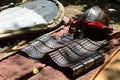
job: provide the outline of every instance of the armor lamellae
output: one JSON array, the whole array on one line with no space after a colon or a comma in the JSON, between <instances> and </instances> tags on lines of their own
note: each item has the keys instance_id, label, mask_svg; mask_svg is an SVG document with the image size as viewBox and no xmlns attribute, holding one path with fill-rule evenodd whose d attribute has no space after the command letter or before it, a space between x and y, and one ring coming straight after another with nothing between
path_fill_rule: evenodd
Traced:
<instances>
[{"instance_id":1,"label":"armor lamellae","mask_svg":"<svg viewBox=\"0 0 120 80\"><path fill-rule=\"evenodd\" d=\"M99 52L100 47L106 44L107 42L107 40L94 41L89 38L77 39L70 38L74 36L73 35L68 33L69 34L67 34L63 36L58 39L56 39L52 38L49 34L38 38L21 50L31 57L35 59L38 59L43 58L43 57L45 54L49 56L50 56L51 60L57 64L59 66L65 68L69 68L73 72L73 76L77 76L75 75L80 74L83 72L87 71L94 66L97 66L104 62L104 57L101 52ZM81 20L96 21L100 22L108 26L108 20L105 14L99 7L96 6L89 9L85 12L81 18Z\"/></svg>"}]
</instances>

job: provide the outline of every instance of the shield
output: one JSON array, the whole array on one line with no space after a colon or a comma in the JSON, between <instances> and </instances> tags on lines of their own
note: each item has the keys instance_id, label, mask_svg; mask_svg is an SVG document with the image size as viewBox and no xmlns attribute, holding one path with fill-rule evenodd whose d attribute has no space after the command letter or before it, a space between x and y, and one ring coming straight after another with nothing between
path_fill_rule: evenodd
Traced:
<instances>
[{"instance_id":1,"label":"shield","mask_svg":"<svg viewBox=\"0 0 120 80\"><path fill-rule=\"evenodd\" d=\"M34 37L32 38L33 40L35 35L36 36L38 34L44 34L53 30L57 29L59 24L61 23L64 16L64 8L60 2L55 0L6 0L8 1L1 0L0 3L4 3L2 5L2 7L0 7L1 10L0 15L0 42L1 40L0 49L0 53L6 51L11 48L16 44L21 41L22 37L26 37L30 35L34 35L30 37ZM29 42L29 39L28 38L24 38L27 39Z\"/></svg>"},{"instance_id":2,"label":"shield","mask_svg":"<svg viewBox=\"0 0 120 80\"><path fill-rule=\"evenodd\" d=\"M8 8L3 10L0 13L0 18L1 16L0 23L0 39L8 38L17 36L25 34L44 31L44 32L46 31L48 32L56 28L60 23L61 22L64 15L64 9L60 2L56 1L52 0L54 1L42 0L32 0L34 1L29 1L21 4L14 7L9 8L10 7L12 3L8 5ZM55 21L54 23L52 22Z\"/></svg>"}]
</instances>

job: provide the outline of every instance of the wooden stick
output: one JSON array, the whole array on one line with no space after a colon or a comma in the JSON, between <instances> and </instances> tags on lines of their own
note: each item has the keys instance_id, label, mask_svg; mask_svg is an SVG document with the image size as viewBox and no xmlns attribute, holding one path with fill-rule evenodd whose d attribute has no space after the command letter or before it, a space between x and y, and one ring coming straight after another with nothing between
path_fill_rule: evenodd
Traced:
<instances>
[{"instance_id":1,"label":"wooden stick","mask_svg":"<svg viewBox=\"0 0 120 80\"><path fill-rule=\"evenodd\" d=\"M0 55L0 61L1 61L6 58L17 53L17 51L13 51L13 52L4 53Z\"/></svg>"},{"instance_id":2,"label":"wooden stick","mask_svg":"<svg viewBox=\"0 0 120 80\"><path fill-rule=\"evenodd\" d=\"M112 57L116 56L116 54L120 51L120 47L118 48L114 51L110 57L101 67L90 80L95 80L95 79L99 74L105 67L109 62L110 64L110 61L114 58Z\"/></svg>"}]
</instances>

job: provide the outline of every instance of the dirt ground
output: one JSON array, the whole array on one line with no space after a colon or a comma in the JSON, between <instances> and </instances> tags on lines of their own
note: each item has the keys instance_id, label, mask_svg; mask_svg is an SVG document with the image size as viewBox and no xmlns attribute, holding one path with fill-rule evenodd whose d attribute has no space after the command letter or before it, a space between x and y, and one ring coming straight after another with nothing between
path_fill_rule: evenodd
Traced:
<instances>
[{"instance_id":1,"label":"dirt ground","mask_svg":"<svg viewBox=\"0 0 120 80\"><path fill-rule=\"evenodd\" d=\"M120 13L119 15L120 11L119 11L120 7L119 4L114 3L112 2L113 3L109 2L102 2L98 0L92 0L94 1L89 0L85 1L86 0L60 0L60 1L63 5L65 8L65 16L69 17L70 18L74 16L78 16L78 17L86 11L84 10L86 10L93 6L98 6L102 8L105 12L107 15L109 19L110 28L111 27L113 27L114 31L120 30L120 17L119 19L120 15Z\"/></svg>"}]
</instances>

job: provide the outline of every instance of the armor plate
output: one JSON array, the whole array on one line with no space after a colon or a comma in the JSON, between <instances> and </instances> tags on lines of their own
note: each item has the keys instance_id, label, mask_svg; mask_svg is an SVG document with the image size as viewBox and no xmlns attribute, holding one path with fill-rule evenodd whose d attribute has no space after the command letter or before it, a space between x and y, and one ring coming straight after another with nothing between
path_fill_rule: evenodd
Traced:
<instances>
[{"instance_id":1,"label":"armor plate","mask_svg":"<svg viewBox=\"0 0 120 80\"><path fill-rule=\"evenodd\" d=\"M100 51L98 50L102 47L101 46L105 45L108 41L103 39L104 40L98 40L96 41L92 40L89 38L74 39L73 36L74 34L67 33L58 39L55 39L48 34L44 36L38 38L31 43L29 43L26 47L21 50L31 57L37 59L43 58L44 55L49 55L53 62L55 62L58 66L66 68L70 68L73 72L73 76L74 76L83 72L87 71L94 66L98 66L100 64L104 62L104 57ZM99 12L102 9L98 9L98 12L95 13L93 9L97 9L99 7L94 7L91 9L87 10L81 19L88 19L88 20L92 19L93 21L98 19L99 20L97 17ZM93 16L93 20L92 17L84 16L87 12L89 13L89 11L93 13L94 12L96 16Z\"/></svg>"},{"instance_id":2,"label":"armor plate","mask_svg":"<svg viewBox=\"0 0 120 80\"><path fill-rule=\"evenodd\" d=\"M62 37L58 39L57 40L48 35L41 37L40 37L33 41L35 42L30 43L24 48L20 51L24 52L31 57L35 59L39 59L43 58L44 54L45 55L51 56L49 57L58 65L62 67L66 67L71 69L73 72L73 76L74 76L83 72L84 71L86 71L92 67L96 65L98 65L103 62L104 62L104 57L98 50L101 46L106 44L108 42L105 40L99 41L95 41L88 39L90 38L78 39L71 39L72 35L67 34Z\"/></svg>"},{"instance_id":3,"label":"armor plate","mask_svg":"<svg viewBox=\"0 0 120 80\"><path fill-rule=\"evenodd\" d=\"M104 12L100 7L96 6L95 6L91 8L86 11L85 12L80 18L80 20L85 20L90 21L103 23L104 25L109 26L109 23L108 18Z\"/></svg>"}]
</instances>

